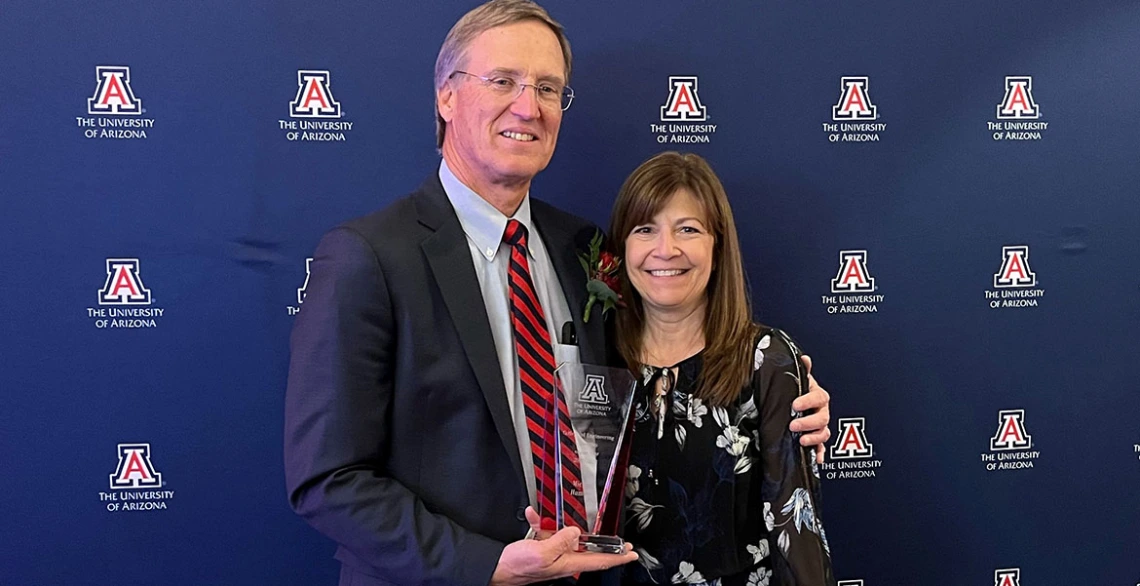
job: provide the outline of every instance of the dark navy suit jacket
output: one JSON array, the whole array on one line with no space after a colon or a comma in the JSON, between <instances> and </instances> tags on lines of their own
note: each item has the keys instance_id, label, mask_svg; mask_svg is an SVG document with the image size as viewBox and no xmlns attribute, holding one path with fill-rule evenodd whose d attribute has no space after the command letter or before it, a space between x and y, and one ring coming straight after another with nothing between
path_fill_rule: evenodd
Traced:
<instances>
[{"instance_id":1,"label":"dark navy suit jacket","mask_svg":"<svg viewBox=\"0 0 1140 586\"><path fill-rule=\"evenodd\" d=\"M522 513L528 501L521 462L493 339L465 234L435 174L416 191L380 211L336 227L323 237L314 255L306 298L294 326L285 410L285 475L291 505L300 516L339 545L336 556L342 563L341 585L486 585L506 543L522 538L529 529ZM602 318L582 323L587 278L576 257L596 230L592 224L532 198L532 218L545 243L574 318L583 362L606 363L615 357L607 347Z\"/></svg>"}]
</instances>

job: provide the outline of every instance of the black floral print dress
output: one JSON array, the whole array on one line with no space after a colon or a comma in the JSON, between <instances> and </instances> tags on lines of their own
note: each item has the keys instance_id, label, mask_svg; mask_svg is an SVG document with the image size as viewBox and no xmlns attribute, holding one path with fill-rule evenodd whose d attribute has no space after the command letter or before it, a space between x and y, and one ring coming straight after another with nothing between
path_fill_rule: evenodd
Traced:
<instances>
[{"instance_id":1,"label":"black floral print dress","mask_svg":"<svg viewBox=\"0 0 1140 586\"><path fill-rule=\"evenodd\" d=\"M625 494L625 539L633 544L641 559L624 567L622 584L688 584L730 586L830 586L834 583L827 541L819 515L819 479L812 451L802 448L787 425L800 414L792 410L791 401L799 395L804 376L794 342L779 330L765 329L756 342L751 384L730 407L713 407L692 396L703 364L699 353L670 368L645 367L635 400L635 422Z\"/></svg>"}]
</instances>

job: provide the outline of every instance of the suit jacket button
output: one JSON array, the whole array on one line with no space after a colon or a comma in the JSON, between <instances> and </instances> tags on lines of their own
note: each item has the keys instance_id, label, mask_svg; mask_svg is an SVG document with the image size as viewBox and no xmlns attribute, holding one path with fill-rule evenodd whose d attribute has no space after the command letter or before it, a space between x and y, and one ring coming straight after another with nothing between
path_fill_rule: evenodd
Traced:
<instances>
[{"instance_id":1,"label":"suit jacket button","mask_svg":"<svg viewBox=\"0 0 1140 586\"><path fill-rule=\"evenodd\" d=\"M526 506L521 506L517 509L516 516L517 520L526 522L525 510Z\"/></svg>"}]
</instances>

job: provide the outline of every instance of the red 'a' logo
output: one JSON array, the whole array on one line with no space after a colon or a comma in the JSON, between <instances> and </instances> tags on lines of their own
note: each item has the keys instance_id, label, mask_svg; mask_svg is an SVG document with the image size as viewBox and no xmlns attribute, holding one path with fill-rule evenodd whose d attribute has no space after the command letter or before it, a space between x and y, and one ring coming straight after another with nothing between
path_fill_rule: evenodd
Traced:
<instances>
[{"instance_id":1,"label":"red 'a' logo","mask_svg":"<svg viewBox=\"0 0 1140 586\"><path fill-rule=\"evenodd\" d=\"M994 288L1008 288L1031 287L1036 286L1036 275L1030 268L1028 258L1028 246L1023 245L1015 246L1002 246L1003 264L998 272L994 274Z\"/></svg>"},{"instance_id":2,"label":"red 'a' logo","mask_svg":"<svg viewBox=\"0 0 1140 586\"><path fill-rule=\"evenodd\" d=\"M1024 410L1005 410L999 411L999 426L995 435L991 440L991 450L997 451L1008 450L1022 450L1031 448L1031 437L1026 431L1024 424Z\"/></svg>"},{"instance_id":3,"label":"red 'a' logo","mask_svg":"<svg viewBox=\"0 0 1140 586\"><path fill-rule=\"evenodd\" d=\"M1032 76L1006 76L1005 81L1005 93L1002 101L997 108L997 119L1037 119L1040 115L1038 106L1032 96Z\"/></svg>"},{"instance_id":4,"label":"red 'a' logo","mask_svg":"<svg viewBox=\"0 0 1140 586\"><path fill-rule=\"evenodd\" d=\"M835 293L868 292L875 290L875 280L869 273L866 265L867 255L866 250L846 250L840 252L840 267L836 276L831 282L831 291Z\"/></svg>"},{"instance_id":5,"label":"red 'a' logo","mask_svg":"<svg viewBox=\"0 0 1140 586\"><path fill-rule=\"evenodd\" d=\"M107 258L106 262L107 278L105 284L98 292L98 304L103 305L149 305L151 301L151 291L145 287L139 274L139 260L135 258Z\"/></svg>"},{"instance_id":6,"label":"red 'a' logo","mask_svg":"<svg viewBox=\"0 0 1140 586\"><path fill-rule=\"evenodd\" d=\"M326 70L298 70L298 83L299 87L296 97L290 104L290 117L327 118L341 118L341 105L333 98L330 87L330 73Z\"/></svg>"},{"instance_id":7,"label":"red 'a' logo","mask_svg":"<svg viewBox=\"0 0 1140 586\"><path fill-rule=\"evenodd\" d=\"M833 106L833 120L838 121L865 120L877 120L877 108L871 101L867 92L869 81L869 77L841 77L841 95L838 103Z\"/></svg>"},{"instance_id":8,"label":"red 'a' logo","mask_svg":"<svg viewBox=\"0 0 1140 586\"><path fill-rule=\"evenodd\" d=\"M97 85L93 96L88 99L88 114L135 115L142 115L141 99L136 98L131 87L129 66L96 66L96 73Z\"/></svg>"},{"instance_id":9,"label":"red 'a' logo","mask_svg":"<svg viewBox=\"0 0 1140 586\"><path fill-rule=\"evenodd\" d=\"M838 436L835 442L830 448L830 456L834 459L858 459L869 458L873 456L873 446L867 439L865 433L865 420L861 417L856 418L840 418Z\"/></svg>"},{"instance_id":10,"label":"red 'a' logo","mask_svg":"<svg viewBox=\"0 0 1140 586\"><path fill-rule=\"evenodd\" d=\"M110 489L129 489L162 487L161 473L155 470L150 458L150 447L148 443L141 443L137 444L118 444L118 464L114 473L110 474Z\"/></svg>"},{"instance_id":11,"label":"red 'a' logo","mask_svg":"<svg viewBox=\"0 0 1140 586\"><path fill-rule=\"evenodd\" d=\"M1008 569L999 569L995 571L995 586L1020 586L1020 572L1019 568L1010 568Z\"/></svg>"},{"instance_id":12,"label":"red 'a' logo","mask_svg":"<svg viewBox=\"0 0 1140 586\"><path fill-rule=\"evenodd\" d=\"M669 81L670 93L666 103L661 108L660 121L706 121L706 109L701 102L697 92L698 77L694 76L670 76Z\"/></svg>"}]
</instances>

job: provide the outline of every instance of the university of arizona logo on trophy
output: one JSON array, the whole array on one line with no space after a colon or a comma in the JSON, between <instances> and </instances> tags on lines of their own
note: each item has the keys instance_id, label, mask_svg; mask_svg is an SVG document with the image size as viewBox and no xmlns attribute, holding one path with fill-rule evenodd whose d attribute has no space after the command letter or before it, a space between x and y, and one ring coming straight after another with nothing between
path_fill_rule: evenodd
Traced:
<instances>
[{"instance_id":1,"label":"university of arizona logo on trophy","mask_svg":"<svg viewBox=\"0 0 1140 586\"><path fill-rule=\"evenodd\" d=\"M553 519L553 530L575 525L581 529L580 546L584 550L619 554L624 552L624 542L618 535L620 503L621 492L628 463L628 441L630 434L630 412L637 381L628 370L566 361L555 370L552 399L548 408L544 433L544 459L551 473L537 479L539 513L546 525ZM611 495L614 485L618 490Z\"/></svg>"}]
</instances>

